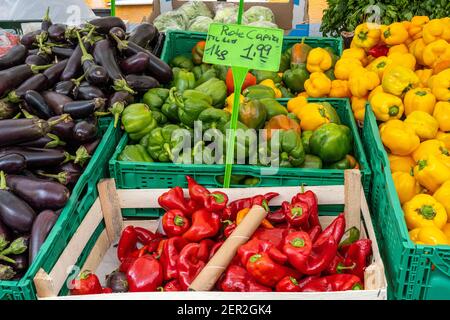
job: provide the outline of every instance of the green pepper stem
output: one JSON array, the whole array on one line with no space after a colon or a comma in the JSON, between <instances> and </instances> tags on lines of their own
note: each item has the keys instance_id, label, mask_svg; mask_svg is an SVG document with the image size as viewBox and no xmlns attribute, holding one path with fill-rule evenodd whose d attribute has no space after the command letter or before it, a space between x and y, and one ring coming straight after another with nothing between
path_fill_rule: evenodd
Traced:
<instances>
[{"instance_id":1,"label":"green pepper stem","mask_svg":"<svg viewBox=\"0 0 450 320\"><path fill-rule=\"evenodd\" d=\"M336 272L338 273L342 273L342 271L347 270L352 270L356 267L356 263L354 261L351 266L346 266L341 263L340 262L336 268Z\"/></svg>"},{"instance_id":2,"label":"green pepper stem","mask_svg":"<svg viewBox=\"0 0 450 320\"><path fill-rule=\"evenodd\" d=\"M295 238L291 240L290 243L293 247L300 248L305 246L305 242L304 239L300 238Z\"/></svg>"},{"instance_id":3,"label":"green pepper stem","mask_svg":"<svg viewBox=\"0 0 450 320\"><path fill-rule=\"evenodd\" d=\"M225 198L223 194L215 193L210 193L209 196L212 196L216 202L220 204L224 202L225 200Z\"/></svg>"},{"instance_id":4,"label":"green pepper stem","mask_svg":"<svg viewBox=\"0 0 450 320\"><path fill-rule=\"evenodd\" d=\"M428 220L432 220L435 218L436 214L436 212L433 206L429 205L423 205L423 206L415 210L420 214L421 214L424 218Z\"/></svg>"},{"instance_id":5,"label":"green pepper stem","mask_svg":"<svg viewBox=\"0 0 450 320\"><path fill-rule=\"evenodd\" d=\"M297 286L298 284L299 286L297 279L293 278L295 277L290 276L289 278L292 283Z\"/></svg>"}]
</instances>

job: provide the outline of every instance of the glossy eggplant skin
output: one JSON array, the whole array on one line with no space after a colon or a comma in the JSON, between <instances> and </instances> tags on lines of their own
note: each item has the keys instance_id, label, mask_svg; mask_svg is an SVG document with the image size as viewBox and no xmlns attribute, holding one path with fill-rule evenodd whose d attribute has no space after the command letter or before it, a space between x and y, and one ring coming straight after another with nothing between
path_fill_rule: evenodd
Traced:
<instances>
[{"instance_id":1,"label":"glossy eggplant skin","mask_svg":"<svg viewBox=\"0 0 450 320\"><path fill-rule=\"evenodd\" d=\"M21 232L27 232L31 230L33 222L35 218L36 214L34 211L27 203L10 191L6 190L0 190L0 220L8 227L14 231Z\"/></svg>"},{"instance_id":2,"label":"glossy eggplant skin","mask_svg":"<svg viewBox=\"0 0 450 320\"><path fill-rule=\"evenodd\" d=\"M25 94L24 99L35 115L36 115L42 119L48 119L53 116L54 116L54 113L45 101L45 100L39 92L32 90L28 90Z\"/></svg>"},{"instance_id":3,"label":"glossy eggplant skin","mask_svg":"<svg viewBox=\"0 0 450 320\"><path fill-rule=\"evenodd\" d=\"M9 91L15 89L19 86L25 81L34 75L34 74L30 66L26 64L20 65L1 71L0 72L0 97L5 95Z\"/></svg>"},{"instance_id":4,"label":"glossy eggplant skin","mask_svg":"<svg viewBox=\"0 0 450 320\"><path fill-rule=\"evenodd\" d=\"M98 129L97 125L94 123L84 120L83 120L76 123L74 128L73 131L73 139L81 143L85 143L91 141L97 137Z\"/></svg>"},{"instance_id":5,"label":"glossy eggplant skin","mask_svg":"<svg viewBox=\"0 0 450 320\"><path fill-rule=\"evenodd\" d=\"M53 112L54 114L59 115L63 114L63 108L64 104L74 101L72 99L66 95L60 94L56 92L52 91L45 91L41 93L41 94L47 104Z\"/></svg>"},{"instance_id":6,"label":"glossy eggplant skin","mask_svg":"<svg viewBox=\"0 0 450 320\"><path fill-rule=\"evenodd\" d=\"M131 74L133 75L127 75L125 78L126 81L131 88L139 92L144 92L148 91L148 90L159 86L159 82L154 78L150 76L142 75L137 75Z\"/></svg>"},{"instance_id":7,"label":"glossy eggplant skin","mask_svg":"<svg viewBox=\"0 0 450 320\"><path fill-rule=\"evenodd\" d=\"M140 46L144 48L150 43L151 43L156 36L158 36L158 31L156 27L152 24L148 23L141 23L131 32L128 38L128 40L135 43Z\"/></svg>"},{"instance_id":8,"label":"glossy eggplant skin","mask_svg":"<svg viewBox=\"0 0 450 320\"><path fill-rule=\"evenodd\" d=\"M26 161L24 157L22 155L18 154L9 154L0 157L0 171L3 171L8 174L17 174L25 170L26 166Z\"/></svg>"},{"instance_id":9,"label":"glossy eggplant skin","mask_svg":"<svg viewBox=\"0 0 450 320\"><path fill-rule=\"evenodd\" d=\"M51 49L53 54L61 58L62 58L66 59L71 57L74 51L74 49L73 48L59 47L52 47Z\"/></svg>"},{"instance_id":10,"label":"glossy eggplant skin","mask_svg":"<svg viewBox=\"0 0 450 320\"><path fill-rule=\"evenodd\" d=\"M37 139L50 132L50 126L47 121L42 120L40 119L34 118L32 119L9 119L0 121L0 147L4 146L8 146L20 143Z\"/></svg>"},{"instance_id":11,"label":"glossy eggplant skin","mask_svg":"<svg viewBox=\"0 0 450 320\"><path fill-rule=\"evenodd\" d=\"M111 273L111 274L107 275L106 280L106 286L111 289L112 289L112 292L117 293L128 292L129 290L128 282L126 274L117 270L116 270Z\"/></svg>"},{"instance_id":12,"label":"glossy eggplant skin","mask_svg":"<svg viewBox=\"0 0 450 320\"><path fill-rule=\"evenodd\" d=\"M124 91L116 91L118 92L114 92L110 97L108 103L108 107L110 108L115 104L118 102L122 103L126 106L133 103L134 101L135 100L133 95L128 92Z\"/></svg>"},{"instance_id":13,"label":"glossy eggplant skin","mask_svg":"<svg viewBox=\"0 0 450 320\"><path fill-rule=\"evenodd\" d=\"M58 218L54 211L50 210L45 210L38 214L33 224L30 237L29 252L29 261L32 263L37 255L42 245L56 222Z\"/></svg>"},{"instance_id":14,"label":"glossy eggplant skin","mask_svg":"<svg viewBox=\"0 0 450 320\"><path fill-rule=\"evenodd\" d=\"M22 254L12 256L15 262L15 264L11 264L11 268L12 266L14 270L15 271L19 274L26 272L29 266L28 259L28 252L23 252L25 253L20 253Z\"/></svg>"},{"instance_id":15,"label":"glossy eggplant skin","mask_svg":"<svg viewBox=\"0 0 450 320\"><path fill-rule=\"evenodd\" d=\"M95 86L87 85L82 85L74 89L74 98L78 100L91 100L97 98L105 98L103 91L99 88Z\"/></svg>"},{"instance_id":16,"label":"glossy eggplant skin","mask_svg":"<svg viewBox=\"0 0 450 320\"><path fill-rule=\"evenodd\" d=\"M66 81L74 78L80 73L82 68L81 65L81 61L82 53L79 45L77 45L69 59L64 70L63 71L60 78L61 81Z\"/></svg>"},{"instance_id":17,"label":"glossy eggplant skin","mask_svg":"<svg viewBox=\"0 0 450 320\"><path fill-rule=\"evenodd\" d=\"M52 24L48 29L48 37L52 40L56 42L63 42L65 39L65 34L67 27L67 25L63 24Z\"/></svg>"},{"instance_id":18,"label":"glossy eggplant skin","mask_svg":"<svg viewBox=\"0 0 450 320\"><path fill-rule=\"evenodd\" d=\"M70 194L69 190L64 186L56 182L17 175L9 175L6 177L7 185L11 191L27 202L32 207L37 210L54 209L59 209L65 206L69 198Z\"/></svg>"},{"instance_id":19,"label":"glossy eggplant skin","mask_svg":"<svg viewBox=\"0 0 450 320\"><path fill-rule=\"evenodd\" d=\"M42 74L47 77L48 81L50 87L52 87L59 81L62 74L68 62L68 58L60 61L44 71L43 72Z\"/></svg>"},{"instance_id":20,"label":"glossy eggplant skin","mask_svg":"<svg viewBox=\"0 0 450 320\"><path fill-rule=\"evenodd\" d=\"M56 84L53 89L56 93L67 96L72 96L74 90L76 85L75 84L73 81L69 80L64 80L66 81L61 81Z\"/></svg>"},{"instance_id":21,"label":"glossy eggplant skin","mask_svg":"<svg viewBox=\"0 0 450 320\"><path fill-rule=\"evenodd\" d=\"M94 19L89 21L89 24L93 25L97 28L94 30L98 33L103 34L108 34L111 29L115 27L118 27L126 31L126 27L124 21L118 17L113 17L107 16L109 17L103 17Z\"/></svg>"},{"instance_id":22,"label":"glossy eggplant skin","mask_svg":"<svg viewBox=\"0 0 450 320\"><path fill-rule=\"evenodd\" d=\"M15 104L13 104L8 101L4 100L0 100L0 120L9 119L13 118L20 111L18 106Z\"/></svg>"},{"instance_id":23,"label":"glossy eggplant skin","mask_svg":"<svg viewBox=\"0 0 450 320\"><path fill-rule=\"evenodd\" d=\"M36 41L37 36L41 34L42 32L42 30L37 30L30 32L22 36L20 43L26 47L26 48L31 49Z\"/></svg>"},{"instance_id":24,"label":"glossy eggplant skin","mask_svg":"<svg viewBox=\"0 0 450 320\"><path fill-rule=\"evenodd\" d=\"M0 70L2 70L10 68L20 64L23 64L27 56L28 50L24 45L20 44L17 45L13 47L2 56L0 58Z\"/></svg>"},{"instance_id":25,"label":"glossy eggplant skin","mask_svg":"<svg viewBox=\"0 0 450 320\"><path fill-rule=\"evenodd\" d=\"M109 77L107 70L102 66L96 64L94 61L90 60L86 60L82 64L86 79L90 84L95 85L104 86L107 84Z\"/></svg>"},{"instance_id":26,"label":"glossy eggplant skin","mask_svg":"<svg viewBox=\"0 0 450 320\"><path fill-rule=\"evenodd\" d=\"M25 63L29 65L46 65L50 63L50 59L47 55L43 54L37 54L33 55L29 55L25 60Z\"/></svg>"},{"instance_id":27,"label":"glossy eggplant skin","mask_svg":"<svg viewBox=\"0 0 450 320\"><path fill-rule=\"evenodd\" d=\"M57 167L56 173L59 174L64 174L65 176L65 185L70 188L75 186L76 183L81 176L83 171L81 167L77 164L76 164L72 161L70 161Z\"/></svg>"},{"instance_id":28,"label":"glossy eggplant skin","mask_svg":"<svg viewBox=\"0 0 450 320\"><path fill-rule=\"evenodd\" d=\"M20 147L17 146L13 147L9 147L0 149L0 157L5 155L12 154L18 154L22 155L25 159L27 168L31 170L40 168L45 167L52 167L57 166L70 159L69 155L65 151L57 149L34 148L28 147Z\"/></svg>"},{"instance_id":29,"label":"glossy eggplant skin","mask_svg":"<svg viewBox=\"0 0 450 320\"><path fill-rule=\"evenodd\" d=\"M48 87L49 83L47 77L40 73L35 75L34 75L22 83L17 89L10 93L9 97L15 101L21 99L23 99L27 91L34 90L32 91L37 91L39 92L44 90Z\"/></svg>"},{"instance_id":30,"label":"glossy eggplant skin","mask_svg":"<svg viewBox=\"0 0 450 320\"><path fill-rule=\"evenodd\" d=\"M112 38L112 35L114 35L118 37L119 39L124 40L126 38L126 34L124 30L125 29L123 29L119 27L112 27L108 33Z\"/></svg>"},{"instance_id":31,"label":"glossy eggplant skin","mask_svg":"<svg viewBox=\"0 0 450 320\"><path fill-rule=\"evenodd\" d=\"M119 80L123 78L121 71L117 63L114 51L112 44L109 39L105 39L97 42L94 48L93 55L96 63L104 67L109 77L113 80Z\"/></svg>"},{"instance_id":32,"label":"glossy eggplant skin","mask_svg":"<svg viewBox=\"0 0 450 320\"><path fill-rule=\"evenodd\" d=\"M59 137L55 137L51 134L48 134L38 139L19 144L19 146L25 147L42 148L54 148L65 145L65 142L61 141Z\"/></svg>"},{"instance_id":33,"label":"glossy eggplant skin","mask_svg":"<svg viewBox=\"0 0 450 320\"><path fill-rule=\"evenodd\" d=\"M65 141L68 142L72 139L72 134L75 124L74 120L70 117L55 125L51 128L51 132ZM61 117L60 116L57 116L50 118L49 121L53 121L57 120Z\"/></svg>"},{"instance_id":34,"label":"glossy eggplant skin","mask_svg":"<svg viewBox=\"0 0 450 320\"><path fill-rule=\"evenodd\" d=\"M96 98L91 100L83 100L70 102L64 105L63 109L64 113L68 114L74 119L79 119L86 118L90 116L97 110L104 107L105 103L105 99L100 98Z\"/></svg>"},{"instance_id":35,"label":"glossy eggplant skin","mask_svg":"<svg viewBox=\"0 0 450 320\"><path fill-rule=\"evenodd\" d=\"M140 52L136 54L127 58L127 59L121 61L120 66L120 67L122 71L125 75L134 74L141 74L145 72L148 68L149 66L149 55L143 52Z\"/></svg>"}]
</instances>

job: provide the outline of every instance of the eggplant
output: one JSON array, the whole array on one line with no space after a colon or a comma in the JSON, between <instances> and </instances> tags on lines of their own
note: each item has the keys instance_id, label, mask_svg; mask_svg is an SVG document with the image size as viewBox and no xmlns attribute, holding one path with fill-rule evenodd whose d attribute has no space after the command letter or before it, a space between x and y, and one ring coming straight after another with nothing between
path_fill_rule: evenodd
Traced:
<instances>
[{"instance_id":1,"label":"eggplant","mask_svg":"<svg viewBox=\"0 0 450 320\"><path fill-rule=\"evenodd\" d=\"M45 100L39 92L32 90L28 90L25 94L24 99L29 107L35 115L42 119L48 119L53 116L54 116L54 113L45 101Z\"/></svg>"},{"instance_id":2,"label":"eggplant","mask_svg":"<svg viewBox=\"0 0 450 320\"><path fill-rule=\"evenodd\" d=\"M96 64L92 55L90 55L85 47L83 42L78 32L77 31L77 36L79 41L79 45L82 52L81 61L85 76L88 82L94 85L100 85L104 86L108 80L108 74L105 68Z\"/></svg>"},{"instance_id":3,"label":"eggplant","mask_svg":"<svg viewBox=\"0 0 450 320\"><path fill-rule=\"evenodd\" d=\"M31 77L40 70L48 69L49 65L42 66L30 65L24 64L7 69L0 72L0 96L4 96L8 92L18 87L25 81Z\"/></svg>"},{"instance_id":4,"label":"eggplant","mask_svg":"<svg viewBox=\"0 0 450 320\"><path fill-rule=\"evenodd\" d=\"M119 39L124 40L126 38L126 34L124 30L125 29L123 29L119 27L112 27L108 33L112 38L112 36L113 34L119 38Z\"/></svg>"},{"instance_id":5,"label":"eggplant","mask_svg":"<svg viewBox=\"0 0 450 320\"><path fill-rule=\"evenodd\" d=\"M26 58L27 57L33 55L37 55L39 52L40 54L40 52L39 48L34 48L36 49L29 49L27 52Z\"/></svg>"},{"instance_id":6,"label":"eggplant","mask_svg":"<svg viewBox=\"0 0 450 320\"><path fill-rule=\"evenodd\" d=\"M158 36L159 33L157 29L153 24L149 23L141 23L131 32L128 38L128 40L135 43L140 46L144 48L150 43L152 42L154 38Z\"/></svg>"},{"instance_id":7,"label":"eggplant","mask_svg":"<svg viewBox=\"0 0 450 320\"><path fill-rule=\"evenodd\" d=\"M110 288L115 293L128 292L129 290L128 282L126 274L117 270L116 270L111 273L111 274L107 275L106 280L106 286Z\"/></svg>"},{"instance_id":8,"label":"eggplant","mask_svg":"<svg viewBox=\"0 0 450 320\"><path fill-rule=\"evenodd\" d=\"M72 139L72 134L75 124L74 120L70 117L66 117L68 118L65 118L52 127L51 132L52 133L56 135L65 141L68 142ZM59 120L62 116L57 116L50 118L49 121L55 121Z\"/></svg>"},{"instance_id":9,"label":"eggplant","mask_svg":"<svg viewBox=\"0 0 450 320\"><path fill-rule=\"evenodd\" d=\"M12 237L12 233L10 229L3 223L1 219L0 220L0 239L7 240L5 241L10 241Z\"/></svg>"},{"instance_id":10,"label":"eggplant","mask_svg":"<svg viewBox=\"0 0 450 320\"><path fill-rule=\"evenodd\" d=\"M80 72L82 68L81 67L81 62L82 52L80 46L81 45L77 45L69 59L63 72L62 73L60 80L65 81L69 80L77 76Z\"/></svg>"},{"instance_id":11,"label":"eggplant","mask_svg":"<svg viewBox=\"0 0 450 320\"><path fill-rule=\"evenodd\" d=\"M33 224L30 237L29 252L29 261L32 263L36 257L42 245L55 224L58 218L54 211L50 210L45 210L38 214Z\"/></svg>"},{"instance_id":12,"label":"eggplant","mask_svg":"<svg viewBox=\"0 0 450 320\"><path fill-rule=\"evenodd\" d=\"M4 173L0 171L0 219L6 226L10 228L14 231L23 232L27 232L31 230L33 222L35 218L36 214L32 208L23 200L10 191L6 189L6 182Z\"/></svg>"},{"instance_id":13,"label":"eggplant","mask_svg":"<svg viewBox=\"0 0 450 320\"><path fill-rule=\"evenodd\" d=\"M68 47L52 46L51 49L52 53L58 57L65 59L67 59L71 57L75 50L75 49Z\"/></svg>"},{"instance_id":14,"label":"eggplant","mask_svg":"<svg viewBox=\"0 0 450 320\"><path fill-rule=\"evenodd\" d=\"M159 86L159 82L154 78L150 76L142 75L136 75L132 74L134 75L127 75L125 78L126 81L132 89L138 92L142 93L147 91L152 88L158 87Z\"/></svg>"},{"instance_id":15,"label":"eggplant","mask_svg":"<svg viewBox=\"0 0 450 320\"><path fill-rule=\"evenodd\" d=\"M38 169L44 167L52 167L57 166L65 162L76 159L75 157L63 150L55 149L35 148L14 146L16 147L9 147L0 149L0 157L5 155L12 154L19 154L23 156L26 161L26 165L28 169Z\"/></svg>"},{"instance_id":16,"label":"eggplant","mask_svg":"<svg viewBox=\"0 0 450 320\"><path fill-rule=\"evenodd\" d=\"M21 44L19 44L13 47L2 56L0 58L0 70L8 69L17 65L22 64L24 63L27 56L28 51L26 47Z\"/></svg>"},{"instance_id":17,"label":"eggplant","mask_svg":"<svg viewBox=\"0 0 450 320\"><path fill-rule=\"evenodd\" d=\"M134 102L134 96L128 92L124 91L118 91L114 93L113 93L110 98L108 104L108 110L114 117L114 127L117 127L118 122L121 114L126 106Z\"/></svg>"},{"instance_id":18,"label":"eggplant","mask_svg":"<svg viewBox=\"0 0 450 320\"><path fill-rule=\"evenodd\" d=\"M92 156L94 153L96 149L100 143L101 142L101 138L97 138L97 139L91 142L83 144L82 146L88 155Z\"/></svg>"},{"instance_id":19,"label":"eggplant","mask_svg":"<svg viewBox=\"0 0 450 320\"><path fill-rule=\"evenodd\" d=\"M48 29L48 37L52 40L56 42L63 42L65 39L65 35L67 27L67 25L63 24L52 24Z\"/></svg>"},{"instance_id":20,"label":"eggplant","mask_svg":"<svg viewBox=\"0 0 450 320\"><path fill-rule=\"evenodd\" d=\"M47 32L49 28L52 24L49 13L50 13L50 7L47 7L46 11L41 24L41 30L45 32Z\"/></svg>"},{"instance_id":21,"label":"eggplant","mask_svg":"<svg viewBox=\"0 0 450 320\"><path fill-rule=\"evenodd\" d=\"M53 112L54 114L59 115L63 114L63 108L64 104L74 101L71 98L66 95L60 94L56 92L52 91L45 91L41 93L41 94L47 104Z\"/></svg>"},{"instance_id":22,"label":"eggplant","mask_svg":"<svg viewBox=\"0 0 450 320\"><path fill-rule=\"evenodd\" d=\"M43 31L41 30L36 30L31 32L30 32L22 36L20 43L26 47L26 48L31 49L35 43L37 38Z\"/></svg>"},{"instance_id":23,"label":"eggplant","mask_svg":"<svg viewBox=\"0 0 450 320\"><path fill-rule=\"evenodd\" d=\"M134 74L141 74L145 72L148 68L149 66L149 55L143 52L140 52L136 54L127 58L127 59L121 61L120 66L120 67L122 71L125 75Z\"/></svg>"},{"instance_id":24,"label":"eggplant","mask_svg":"<svg viewBox=\"0 0 450 320\"><path fill-rule=\"evenodd\" d=\"M3 100L0 100L0 120L9 119L10 119L17 115L19 111L20 111L18 106L15 104L10 103L10 102L5 99L1 99Z\"/></svg>"},{"instance_id":25,"label":"eggplant","mask_svg":"<svg viewBox=\"0 0 450 320\"><path fill-rule=\"evenodd\" d=\"M14 264L10 264L11 267L18 273L26 272L28 269L29 265L28 260L29 262L29 256L28 252L23 252L23 253L16 255L11 256L10 258L12 258L15 262Z\"/></svg>"},{"instance_id":26,"label":"eggplant","mask_svg":"<svg viewBox=\"0 0 450 320\"><path fill-rule=\"evenodd\" d=\"M95 30L97 33L104 34L108 34L111 29L115 27L118 27L125 31L126 31L126 27L124 22L121 18L113 16L108 16L106 17L102 17L94 19L89 21L88 24L96 27Z\"/></svg>"},{"instance_id":27,"label":"eggplant","mask_svg":"<svg viewBox=\"0 0 450 320\"><path fill-rule=\"evenodd\" d=\"M11 154L4 155L0 157L0 171L3 171L8 174L17 174L25 170L26 166L26 160L22 155L13 153Z\"/></svg>"},{"instance_id":28,"label":"eggplant","mask_svg":"<svg viewBox=\"0 0 450 320\"><path fill-rule=\"evenodd\" d=\"M25 147L44 148L53 148L62 147L66 145L67 144L58 137L59 136L49 133L48 134L38 139L19 144L19 146Z\"/></svg>"},{"instance_id":29,"label":"eggplant","mask_svg":"<svg viewBox=\"0 0 450 320\"><path fill-rule=\"evenodd\" d=\"M57 93L61 95L70 96L72 95L76 85L74 81L70 80L65 80L67 81L61 81L57 83L53 89L55 93Z\"/></svg>"},{"instance_id":30,"label":"eggplant","mask_svg":"<svg viewBox=\"0 0 450 320\"><path fill-rule=\"evenodd\" d=\"M50 63L51 61L50 57L48 55L44 54L36 54L34 55L30 55L25 59L25 63L29 65L46 65Z\"/></svg>"},{"instance_id":31,"label":"eggplant","mask_svg":"<svg viewBox=\"0 0 450 320\"><path fill-rule=\"evenodd\" d=\"M74 119L79 119L88 117L91 115L93 115L96 110L104 107L106 99L101 98L94 98L96 99L88 100L74 101L65 104L63 108L64 113L68 114Z\"/></svg>"},{"instance_id":32,"label":"eggplant","mask_svg":"<svg viewBox=\"0 0 450 320\"><path fill-rule=\"evenodd\" d=\"M7 175L6 179L7 185L11 191L24 200L32 207L37 210L54 209L59 209L65 206L69 198L70 194L69 190L64 186L56 182L17 175Z\"/></svg>"},{"instance_id":33,"label":"eggplant","mask_svg":"<svg viewBox=\"0 0 450 320\"><path fill-rule=\"evenodd\" d=\"M105 96L102 90L95 86L89 85L88 86L84 85L80 85L80 86L75 88L73 92L75 99L82 100L91 100L97 98L105 98Z\"/></svg>"},{"instance_id":34,"label":"eggplant","mask_svg":"<svg viewBox=\"0 0 450 320\"><path fill-rule=\"evenodd\" d=\"M98 130L98 126L94 123L84 120L83 120L76 123L73 130L73 139L81 143L85 143L91 141L97 137ZM75 163L79 163L81 161L79 160L75 160Z\"/></svg>"},{"instance_id":35,"label":"eggplant","mask_svg":"<svg viewBox=\"0 0 450 320\"><path fill-rule=\"evenodd\" d=\"M48 79L48 83L50 87L53 87L59 80L68 62L68 58L60 61L44 71L43 74Z\"/></svg>"},{"instance_id":36,"label":"eggplant","mask_svg":"<svg viewBox=\"0 0 450 320\"><path fill-rule=\"evenodd\" d=\"M52 174L42 173L38 172L39 175L55 179L60 183L69 187L73 187L76 183L80 177L82 175L83 171L80 165L76 164L72 161L71 161L57 167L56 174Z\"/></svg>"},{"instance_id":37,"label":"eggplant","mask_svg":"<svg viewBox=\"0 0 450 320\"><path fill-rule=\"evenodd\" d=\"M35 91L41 91L45 90L48 86L48 80L46 76L42 74L37 74L24 81L16 90L9 92L8 96L8 100L12 102L17 103L24 99L26 92L31 90Z\"/></svg>"}]
</instances>

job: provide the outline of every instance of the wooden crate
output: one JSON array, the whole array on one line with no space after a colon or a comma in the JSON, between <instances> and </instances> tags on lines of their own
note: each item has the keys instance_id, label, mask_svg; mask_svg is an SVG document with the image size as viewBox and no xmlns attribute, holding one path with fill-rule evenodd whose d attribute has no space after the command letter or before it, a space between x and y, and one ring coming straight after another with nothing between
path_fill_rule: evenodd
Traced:
<instances>
[{"instance_id":1,"label":"wooden crate","mask_svg":"<svg viewBox=\"0 0 450 320\"><path fill-rule=\"evenodd\" d=\"M344 204L347 227L357 226L361 231L361 236L372 240L373 255L371 264L365 270L365 290L358 291L303 293L287 293L271 292L267 293L201 292L161 292L108 294L98 295L57 297L57 295L66 283L68 270L77 262L98 226L104 221L106 228L97 239L95 244L81 270L88 270L95 271L104 267L105 263L111 263L111 252L116 253L112 246L117 242L124 227L130 225L146 227L152 230L157 230L158 220L123 220L120 209L133 208L159 208L157 199L167 189L144 189L116 190L114 179L103 180L98 186L100 194L52 270L48 273L41 269L34 279L38 297L42 299L147 299L216 300L238 299L245 300L325 299L386 299L386 281L383 263L381 259L366 199L360 181L360 173L356 170L349 170L345 172L346 180L346 185L332 186L319 186L305 188L314 191L318 197L319 205L329 205ZM240 198L272 191L276 188L235 188L223 190L228 194L230 201ZM280 206L283 201L288 201L299 192L299 187L277 187L280 196L271 201L271 205ZM333 221L334 216L320 216L320 222L324 228Z\"/></svg>"}]
</instances>

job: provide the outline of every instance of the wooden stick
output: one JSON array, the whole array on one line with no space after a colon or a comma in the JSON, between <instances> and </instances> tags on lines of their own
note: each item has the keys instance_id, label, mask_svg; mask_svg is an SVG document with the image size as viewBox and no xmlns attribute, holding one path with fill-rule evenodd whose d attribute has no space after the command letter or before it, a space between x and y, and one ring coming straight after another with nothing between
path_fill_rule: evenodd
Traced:
<instances>
[{"instance_id":1,"label":"wooden stick","mask_svg":"<svg viewBox=\"0 0 450 320\"><path fill-rule=\"evenodd\" d=\"M345 170L344 174L345 182L345 210L346 228L357 227L360 231L361 227L361 187L361 174L359 170Z\"/></svg>"},{"instance_id":2,"label":"wooden stick","mask_svg":"<svg viewBox=\"0 0 450 320\"><path fill-rule=\"evenodd\" d=\"M110 242L114 242L119 239L123 228L123 221L121 211L119 196L118 196L114 179L104 179L99 182L97 186L99 193L99 197L104 218L107 232Z\"/></svg>"},{"instance_id":3,"label":"wooden stick","mask_svg":"<svg viewBox=\"0 0 450 320\"><path fill-rule=\"evenodd\" d=\"M34 278L34 282L36 289L36 293L38 297L54 297L58 295L58 292L56 292L54 282L52 278L41 268L37 273Z\"/></svg>"},{"instance_id":4,"label":"wooden stick","mask_svg":"<svg viewBox=\"0 0 450 320\"><path fill-rule=\"evenodd\" d=\"M267 213L262 206L254 205L245 217L208 263L194 280L190 286L189 290L194 291L210 291L236 254L239 247L247 242L259 226L264 218L266 217Z\"/></svg>"}]
</instances>

